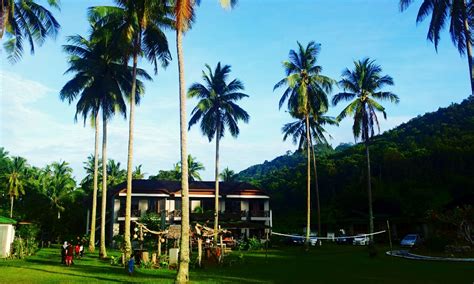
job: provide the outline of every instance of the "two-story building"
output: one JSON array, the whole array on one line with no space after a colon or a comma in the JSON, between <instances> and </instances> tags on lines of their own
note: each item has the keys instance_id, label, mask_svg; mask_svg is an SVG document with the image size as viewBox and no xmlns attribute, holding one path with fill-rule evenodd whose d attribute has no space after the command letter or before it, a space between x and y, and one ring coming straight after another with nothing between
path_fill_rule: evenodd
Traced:
<instances>
[{"instance_id":1,"label":"two-story building","mask_svg":"<svg viewBox=\"0 0 474 284\"><path fill-rule=\"evenodd\" d=\"M219 182L219 224L224 228L230 230L236 238L245 236L249 237L254 236L263 238L272 225L272 213L270 209L270 197L266 192L250 184L241 182ZM149 180L133 180L132 191L131 220L136 220L148 213L156 213L164 219L166 224L181 224L181 183L177 181ZM205 224L212 227L214 219L215 181L190 181L189 186L190 210L190 218L191 224L198 223ZM111 191L109 203L110 237L123 233L124 229L126 192L126 183L122 183Z\"/></svg>"}]
</instances>

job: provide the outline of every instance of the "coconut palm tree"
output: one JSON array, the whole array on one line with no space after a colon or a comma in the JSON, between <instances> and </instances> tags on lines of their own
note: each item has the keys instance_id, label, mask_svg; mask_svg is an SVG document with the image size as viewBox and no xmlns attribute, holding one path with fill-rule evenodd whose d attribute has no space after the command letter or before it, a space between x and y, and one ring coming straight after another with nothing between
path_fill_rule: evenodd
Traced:
<instances>
[{"instance_id":1,"label":"coconut palm tree","mask_svg":"<svg viewBox=\"0 0 474 284\"><path fill-rule=\"evenodd\" d=\"M102 154L102 161L106 161L107 137L107 123L116 112L120 112L125 118L126 114L125 98L131 94L132 74L132 68L121 63L117 49L111 48L111 32L101 28L101 33L93 33L89 40L78 35L67 38L70 44L62 47L70 56L68 62L70 66L66 73L75 73L74 78L67 82L60 93L60 98L71 103L80 95L77 105L76 117L81 113L85 121L90 114L95 114L96 134L96 152L98 156L98 115L100 110L102 114L103 129ZM100 255L106 258L105 243L105 221L107 190L107 174L106 163L102 163L102 187L101 244ZM91 239L95 240L95 206L97 195L97 183L98 179L94 171L94 187L92 217ZM143 83L138 81L139 87L135 93L137 104L143 89ZM151 79L145 71L140 69L138 72L140 77L146 79ZM98 30L93 22L92 30ZM98 168L99 161L96 168L94 160L94 170ZM94 249L92 244L89 249Z\"/></svg>"},{"instance_id":2,"label":"coconut palm tree","mask_svg":"<svg viewBox=\"0 0 474 284\"><path fill-rule=\"evenodd\" d=\"M134 180L135 179L143 179L145 175L146 174L142 172L142 166L141 164L137 166L136 165L135 169L132 174Z\"/></svg>"},{"instance_id":3,"label":"coconut palm tree","mask_svg":"<svg viewBox=\"0 0 474 284\"><path fill-rule=\"evenodd\" d=\"M291 136L293 144L298 144L298 150L304 150L305 147L311 150L313 165L315 181L314 180L317 206L318 234L321 234L320 200L317 171L316 154L315 146L313 143L314 140L317 144L328 144L327 140L325 136L327 133L323 126L328 125L337 125L337 122L335 118L325 115L328 109L319 109L318 111L310 115L309 121L310 131L310 138L309 142L310 148L306 147L307 140L306 139L306 121L304 116L297 117L299 116L296 114L292 114L293 117L298 118L298 120L284 125L282 131L284 135L283 140L285 141Z\"/></svg>"},{"instance_id":4,"label":"coconut palm tree","mask_svg":"<svg viewBox=\"0 0 474 284\"><path fill-rule=\"evenodd\" d=\"M114 187L115 186L125 181L126 181L126 170L122 169L121 168L121 164L120 162L116 162L112 159L108 160L107 168L107 172L108 186Z\"/></svg>"},{"instance_id":5,"label":"coconut palm tree","mask_svg":"<svg viewBox=\"0 0 474 284\"><path fill-rule=\"evenodd\" d=\"M434 43L436 51L440 40L440 33L449 21L449 30L453 44L456 46L461 56L467 53L471 87L471 95L474 95L474 72L472 48L472 30L474 3L473 1L465 0L423 0L419 9L416 22L419 23L426 19L431 14L430 24L428 30L427 39ZM415 0L400 0L400 10L405 11Z\"/></svg>"},{"instance_id":6,"label":"coconut palm tree","mask_svg":"<svg viewBox=\"0 0 474 284\"><path fill-rule=\"evenodd\" d=\"M94 178L95 170L102 167L102 161L99 157L98 162L98 166L96 169L95 164L95 158L94 154L90 154L87 158L87 160L83 162L83 169L85 170L86 176L82 179L80 183L81 187L84 191L85 192L89 194L94 191L93 190ZM101 180L101 174L99 171L98 175L97 180Z\"/></svg>"},{"instance_id":7,"label":"coconut palm tree","mask_svg":"<svg viewBox=\"0 0 474 284\"><path fill-rule=\"evenodd\" d=\"M6 169L4 176L6 187L6 191L10 198L10 218L14 217L13 216L13 211L14 199L18 199L20 196L25 194L24 185L26 181L27 177L26 178L27 172L27 164L25 159L21 157L13 157L13 159L7 164Z\"/></svg>"},{"instance_id":8,"label":"coconut palm tree","mask_svg":"<svg viewBox=\"0 0 474 284\"><path fill-rule=\"evenodd\" d=\"M306 141L310 141L310 130L309 121L311 114L315 114L320 109L327 109L328 105L327 95L332 91L333 80L326 76L321 75L322 67L316 64L317 58L320 51L320 45L312 41L305 47L298 42L298 50L290 50L288 61L283 62L283 66L285 70L286 77L281 80L274 86L274 90L282 87L287 86L279 102L279 108L281 108L287 100L288 111L294 115L304 117L306 126ZM306 236L305 245L309 246L310 228L310 216L311 212L310 191L311 176L310 171L310 143L307 143L307 219Z\"/></svg>"},{"instance_id":9,"label":"coconut palm tree","mask_svg":"<svg viewBox=\"0 0 474 284\"><path fill-rule=\"evenodd\" d=\"M224 182L232 182L236 181L237 177L237 174L232 170L231 170L227 167L221 172L220 177Z\"/></svg>"},{"instance_id":10,"label":"coconut palm tree","mask_svg":"<svg viewBox=\"0 0 474 284\"><path fill-rule=\"evenodd\" d=\"M43 173L43 179L42 177L44 193L43 193L50 201L52 208L57 211L57 217L58 221L61 217L61 213L65 210L64 201L75 189L76 184L72 175L72 169L68 163L63 161L64 162L54 162L46 167Z\"/></svg>"},{"instance_id":11,"label":"coconut palm tree","mask_svg":"<svg viewBox=\"0 0 474 284\"><path fill-rule=\"evenodd\" d=\"M373 136L376 128L380 132L379 121L377 117L377 112L381 112L386 120L386 109L376 100L386 100L395 103L399 103L399 97L393 93L380 90L386 86L392 86L394 83L392 77L386 75L382 75L382 67L370 59L365 57L365 59L354 62L354 70L345 69L342 73L342 78L339 83L344 91L335 95L332 100L333 105L337 105L341 101L351 101L349 105L343 109L337 117L338 122L348 116L353 116L354 120L353 129L354 139L360 138L364 143L366 152L367 166L367 185L369 216L369 232L373 234L374 230L372 203L371 175L369 149L370 140Z\"/></svg>"},{"instance_id":12,"label":"coconut palm tree","mask_svg":"<svg viewBox=\"0 0 474 284\"><path fill-rule=\"evenodd\" d=\"M115 46L120 48L123 57L125 61L132 60L132 76L131 93L134 94L137 89L138 61L139 57L143 57L154 65L155 74L157 73L159 64L164 68L167 66L171 58L166 37L162 30L162 28L171 26L172 22L167 16L170 12L169 7L166 6L166 1L152 0L115 0L116 6L106 6L90 7L89 12L89 18L98 19L98 24L108 30L113 30L114 37L112 41ZM131 253L131 241L130 237L132 177L133 171L133 141L135 106L135 96L129 96L129 133L127 167L127 191L125 211L124 245L125 255L128 257Z\"/></svg>"},{"instance_id":13,"label":"coconut palm tree","mask_svg":"<svg viewBox=\"0 0 474 284\"><path fill-rule=\"evenodd\" d=\"M174 26L176 33L176 42L178 62L179 84L180 118L180 150L182 167L183 167L181 182L182 196L182 221L181 228L180 255L179 264L176 282L181 283L185 283L189 281L189 195L189 188L188 181L186 177L187 167L187 138L186 115L186 97L184 72L184 56L182 40L183 40L183 34L189 30L195 18L194 8L200 4L200 0L171 0L170 2L173 4ZM233 8L236 4L238 0L218 0L223 8Z\"/></svg>"},{"instance_id":14,"label":"coconut palm tree","mask_svg":"<svg viewBox=\"0 0 474 284\"><path fill-rule=\"evenodd\" d=\"M205 170L205 169L204 165L191 155L188 155L187 164L188 162L188 178L191 182L196 180L201 181L202 179L199 172ZM179 162L174 166L174 170L179 172L179 175L181 175L181 163Z\"/></svg>"},{"instance_id":15,"label":"coconut palm tree","mask_svg":"<svg viewBox=\"0 0 474 284\"><path fill-rule=\"evenodd\" d=\"M191 118L189 122L189 129L195 124L200 122L200 127L202 134L206 136L210 143L215 137L216 141L215 164L215 201L214 224L214 242L217 243L218 222L219 210L219 152L220 140L224 135L226 127L234 138L238 136L239 132L238 122L241 120L247 124L250 117L247 112L234 102L249 96L241 92L245 89L241 80L235 79L227 83L227 79L231 70L231 66L227 65L221 66L220 61L213 72L210 66L206 64L207 72L203 71L203 78L204 84L196 83L192 84L188 91L188 98L199 98L197 106L191 111Z\"/></svg>"},{"instance_id":16,"label":"coconut palm tree","mask_svg":"<svg viewBox=\"0 0 474 284\"><path fill-rule=\"evenodd\" d=\"M42 45L47 37L51 37L55 38L59 30L60 26L51 12L43 6L38 4L33 0L2 0L0 4L0 41L5 34L8 39L4 44L10 63L15 63L21 59L24 49L22 40L26 39L30 46L30 52L33 54L35 50L35 44ZM59 0L48 0L49 6L59 9Z\"/></svg>"}]
</instances>

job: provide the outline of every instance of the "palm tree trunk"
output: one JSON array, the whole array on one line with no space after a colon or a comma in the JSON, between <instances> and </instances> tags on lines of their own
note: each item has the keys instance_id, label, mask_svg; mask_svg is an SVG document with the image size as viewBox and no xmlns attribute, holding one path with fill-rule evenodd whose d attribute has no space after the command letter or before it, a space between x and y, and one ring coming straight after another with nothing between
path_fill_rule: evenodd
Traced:
<instances>
[{"instance_id":1,"label":"palm tree trunk","mask_svg":"<svg viewBox=\"0 0 474 284\"><path fill-rule=\"evenodd\" d=\"M310 134L310 142L311 146L312 154L314 168L314 172L315 182L314 180L316 197L317 207L317 212L318 230L318 236L322 236L321 225L320 203L319 188L318 184L317 167L315 151L315 149L313 147L312 137Z\"/></svg>"},{"instance_id":2,"label":"palm tree trunk","mask_svg":"<svg viewBox=\"0 0 474 284\"><path fill-rule=\"evenodd\" d=\"M6 26L8 19L8 12L10 8L8 5L8 1L2 1L0 8L0 17L1 15L0 24L0 39L2 39L6 28Z\"/></svg>"},{"instance_id":3,"label":"palm tree trunk","mask_svg":"<svg viewBox=\"0 0 474 284\"><path fill-rule=\"evenodd\" d=\"M98 110L95 116L95 135L94 158L94 165L93 188L92 210L91 215L91 227L89 247L89 251L94 253L95 249L95 244L96 222L96 215L97 201L98 179L98 155L99 155L98 151L99 145L99 115Z\"/></svg>"},{"instance_id":4,"label":"palm tree trunk","mask_svg":"<svg viewBox=\"0 0 474 284\"><path fill-rule=\"evenodd\" d=\"M471 96L474 96L474 70L472 54L472 48L470 30L468 21L467 16L464 20L464 30L466 41L466 45L468 61L470 77L471 89ZM468 10L466 3L466 1L464 1L464 3L466 11Z\"/></svg>"},{"instance_id":5,"label":"palm tree trunk","mask_svg":"<svg viewBox=\"0 0 474 284\"><path fill-rule=\"evenodd\" d=\"M181 189L182 207L180 248L179 265L176 281L178 283L187 283L189 279L189 232L190 228L189 223L189 195L188 175L187 152L187 129L186 106L186 100L184 70L184 57L182 43L182 37L183 35L179 28L176 31L176 40L178 61L179 77L179 89L180 111L180 131L181 163L182 167L181 174Z\"/></svg>"},{"instance_id":6,"label":"palm tree trunk","mask_svg":"<svg viewBox=\"0 0 474 284\"><path fill-rule=\"evenodd\" d=\"M374 221L372 203L372 198L371 177L370 161L369 148L369 144L368 140L366 140L365 145L366 150L367 166L367 183L368 197L369 217L369 233L373 233L374 231ZM373 242L373 235L370 235L370 241Z\"/></svg>"},{"instance_id":7,"label":"palm tree trunk","mask_svg":"<svg viewBox=\"0 0 474 284\"><path fill-rule=\"evenodd\" d=\"M107 156L106 152L107 142L107 121L106 117L104 113L102 113L103 117L103 127L102 158L102 196L101 219L101 228L100 249L99 256L103 259L107 257L105 242L106 211L107 201Z\"/></svg>"},{"instance_id":8,"label":"palm tree trunk","mask_svg":"<svg viewBox=\"0 0 474 284\"><path fill-rule=\"evenodd\" d=\"M10 197L11 204L10 211L10 218L14 217L13 216L13 209L14 197L12 194Z\"/></svg>"},{"instance_id":9,"label":"palm tree trunk","mask_svg":"<svg viewBox=\"0 0 474 284\"><path fill-rule=\"evenodd\" d=\"M310 230L311 209L310 194L310 182L311 178L310 167L310 145L309 140L310 142L309 125L309 115L306 115L306 125L307 157L307 219L306 234L305 245L307 250L309 248Z\"/></svg>"},{"instance_id":10,"label":"palm tree trunk","mask_svg":"<svg viewBox=\"0 0 474 284\"><path fill-rule=\"evenodd\" d=\"M131 216L131 204L132 184L133 162L133 134L134 120L135 104L136 82L137 69L138 59L138 53L135 49L133 56L132 81L132 85L130 97L129 127L128 155L127 160L127 184L125 212L124 241L125 244L124 251L126 258L130 257L132 251L130 234Z\"/></svg>"},{"instance_id":11,"label":"palm tree trunk","mask_svg":"<svg viewBox=\"0 0 474 284\"><path fill-rule=\"evenodd\" d=\"M220 131L220 121L217 121L216 139L215 168L215 203L214 224L214 244L217 244L218 235L219 209L219 153Z\"/></svg>"}]
</instances>

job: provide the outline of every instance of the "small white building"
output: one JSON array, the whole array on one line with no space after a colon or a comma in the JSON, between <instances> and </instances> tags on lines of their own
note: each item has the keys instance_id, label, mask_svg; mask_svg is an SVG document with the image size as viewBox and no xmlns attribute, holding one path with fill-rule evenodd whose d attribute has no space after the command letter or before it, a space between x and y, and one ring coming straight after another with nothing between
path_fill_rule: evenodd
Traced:
<instances>
[{"instance_id":1,"label":"small white building","mask_svg":"<svg viewBox=\"0 0 474 284\"><path fill-rule=\"evenodd\" d=\"M16 224L16 221L12 219L0 216L0 258L5 258L10 256L11 248L12 244L14 240L15 233L15 229L14 225Z\"/></svg>"}]
</instances>

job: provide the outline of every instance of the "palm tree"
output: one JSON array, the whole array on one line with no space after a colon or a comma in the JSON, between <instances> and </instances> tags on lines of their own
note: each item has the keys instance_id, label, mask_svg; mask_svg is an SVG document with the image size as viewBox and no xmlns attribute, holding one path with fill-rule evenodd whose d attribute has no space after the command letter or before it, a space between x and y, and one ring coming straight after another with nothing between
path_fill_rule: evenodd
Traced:
<instances>
[{"instance_id":1,"label":"palm tree","mask_svg":"<svg viewBox=\"0 0 474 284\"><path fill-rule=\"evenodd\" d=\"M145 175L146 174L142 172L142 166L141 164L137 166L136 165L135 169L132 174L134 180L135 179L143 179Z\"/></svg>"},{"instance_id":2,"label":"palm tree","mask_svg":"<svg viewBox=\"0 0 474 284\"><path fill-rule=\"evenodd\" d=\"M83 162L83 169L85 170L86 176L81 180L80 184L82 189L88 194L89 194L94 191L93 190L94 178L95 170L101 167L102 167L102 161L99 157L98 162L98 166L96 169L95 164L95 158L94 154L90 154L87 158L87 160ZM98 175L97 180L101 180L102 179L101 174L99 171Z\"/></svg>"},{"instance_id":3,"label":"palm tree","mask_svg":"<svg viewBox=\"0 0 474 284\"><path fill-rule=\"evenodd\" d=\"M322 67L316 64L317 58L320 51L320 45L312 41L304 48L298 41L298 51L290 50L288 61L283 62L283 66L285 70L286 77L281 80L274 86L274 90L283 86L287 86L279 102L280 109L287 100L288 110L294 115L304 117L306 126L306 141L310 141L309 121L311 114L315 114L320 109L327 109L328 105L327 94L331 92L334 81L327 76L321 75ZM306 239L305 243L308 248L310 233L310 215L311 211L310 200L310 185L311 181L310 174L310 143L307 143L307 216Z\"/></svg>"},{"instance_id":4,"label":"palm tree","mask_svg":"<svg viewBox=\"0 0 474 284\"><path fill-rule=\"evenodd\" d=\"M174 5L174 26L176 33L176 42L178 62L179 84L180 118L180 145L181 163L183 168L181 181L182 197L182 213L180 250L180 255L179 264L176 282L181 283L187 283L189 280L189 196L189 188L188 181L186 177L187 167L187 138L186 115L186 97L184 72L184 56L182 40L183 34L190 29L195 17L194 9L196 5L200 5L200 0L170 0ZM233 8L236 4L238 0L220 0L220 4L225 8Z\"/></svg>"},{"instance_id":5,"label":"palm tree","mask_svg":"<svg viewBox=\"0 0 474 284\"><path fill-rule=\"evenodd\" d=\"M325 115L328 109L320 109L314 114L310 115L309 121L310 131L310 138L309 143L310 147L306 149L311 149L312 158L314 167L315 187L317 206L318 232L319 236L321 233L320 200L318 180L317 172L316 153L315 146L313 145L313 141L320 144L328 144L325 134L327 133L323 126L326 125L337 125L337 122L335 118ZM304 116L299 116L293 113L292 116L298 118L298 120L284 125L282 129L284 135L283 139L284 141L291 136L293 144L298 144L298 150L303 150L305 147L307 142L306 137L306 120Z\"/></svg>"},{"instance_id":6,"label":"palm tree","mask_svg":"<svg viewBox=\"0 0 474 284\"><path fill-rule=\"evenodd\" d=\"M203 71L203 78L205 85L199 83L195 83L189 88L188 97L200 99L197 105L191 112L192 117L189 122L189 129L195 124L200 121L200 128L202 132L211 142L214 137L216 140L215 165L215 201L214 224L214 242L217 243L218 222L219 210L219 149L220 141L224 134L227 127L233 137L237 137L240 131L238 125L238 121L241 120L248 123L250 117L247 112L234 102L249 96L241 92L245 89L241 80L235 79L227 83L226 81L232 68L228 65L221 66L220 61L213 72L210 66L206 64L207 72Z\"/></svg>"},{"instance_id":7,"label":"palm tree","mask_svg":"<svg viewBox=\"0 0 474 284\"><path fill-rule=\"evenodd\" d=\"M172 22L167 16L169 13L169 8L165 5L166 1L152 0L115 0L116 6L105 6L93 7L89 9L89 18L98 19L99 25L106 29L114 31L114 35L113 44L123 50L122 56L127 62L132 59L132 75L131 94L135 94L137 89L138 61L138 57L143 57L152 63L156 75L159 63L163 68L167 66L171 58L168 48L168 43L166 37L161 28L170 26ZM127 191L125 211L124 245L125 255L128 257L131 253L130 226L131 220L131 202L133 163L133 141L135 106L135 95L129 96L129 133L127 167Z\"/></svg>"},{"instance_id":8,"label":"palm tree","mask_svg":"<svg viewBox=\"0 0 474 284\"><path fill-rule=\"evenodd\" d=\"M126 174L127 176L126 170L122 169L121 168L121 164L120 162L116 162L112 159L108 159L107 170L107 174L108 186L114 187L115 186L125 181L126 181Z\"/></svg>"},{"instance_id":9,"label":"palm tree","mask_svg":"<svg viewBox=\"0 0 474 284\"><path fill-rule=\"evenodd\" d=\"M232 170L231 170L227 167L221 172L220 177L224 182L235 182L237 178L237 174Z\"/></svg>"},{"instance_id":10,"label":"palm tree","mask_svg":"<svg viewBox=\"0 0 474 284\"><path fill-rule=\"evenodd\" d=\"M427 36L428 40L434 43L436 51L440 40L440 34L445 26L447 21L449 21L449 30L453 44L456 46L461 56L467 53L471 87L471 95L474 95L474 72L472 48L472 35L471 31L473 21L472 14L474 7L473 1L459 0L423 0L418 12L416 22L419 23L426 19L431 13L431 18ZM400 10L405 11L415 0L400 0Z\"/></svg>"},{"instance_id":11,"label":"palm tree","mask_svg":"<svg viewBox=\"0 0 474 284\"><path fill-rule=\"evenodd\" d=\"M76 185L74 180L72 176L72 168L69 167L69 164L63 161L64 162L54 162L46 167L43 174L43 182L44 190L43 194L50 200L52 208L57 211L57 215L58 221L61 217L61 214L65 209L63 202L74 190Z\"/></svg>"},{"instance_id":12,"label":"palm tree","mask_svg":"<svg viewBox=\"0 0 474 284\"><path fill-rule=\"evenodd\" d=\"M13 209L14 199L18 199L18 197L25 194L24 185L26 179L27 165L26 160L21 157L15 157L7 164L4 179L5 177L6 183L6 189L7 193L10 197L10 218L14 217L13 216Z\"/></svg>"},{"instance_id":13,"label":"palm tree","mask_svg":"<svg viewBox=\"0 0 474 284\"><path fill-rule=\"evenodd\" d=\"M352 100L348 106L344 108L337 118L340 121L347 116L353 116L354 120L353 129L353 133L356 140L359 138L364 142L366 152L367 166L367 184L369 215L369 232L373 234L374 230L372 203L371 175L369 149L370 138L373 137L375 127L380 133L380 127L376 112L381 112L386 120L386 115L385 108L375 100L387 100L393 103L399 103L399 97L391 92L381 91L382 87L394 85L392 77L386 75L382 75L382 67L369 58L354 62L354 70L345 69L342 73L342 78L339 83L344 91L335 95L332 100L333 105L337 105L342 100L348 101Z\"/></svg>"},{"instance_id":14,"label":"palm tree","mask_svg":"<svg viewBox=\"0 0 474 284\"><path fill-rule=\"evenodd\" d=\"M205 170L205 169L204 165L195 158L190 155L188 155L187 164L188 162L188 178L191 182L196 180L201 181L202 179L199 172ZM181 175L181 165L182 164L178 163L175 166L175 170L178 170Z\"/></svg>"},{"instance_id":15,"label":"palm tree","mask_svg":"<svg viewBox=\"0 0 474 284\"><path fill-rule=\"evenodd\" d=\"M102 113L103 130L102 153L102 161L106 161L107 137L107 122L117 111L126 116L126 107L124 97L128 97L131 93L132 69L121 63L119 58L113 49L110 41L111 33L103 28L99 38L97 33L88 40L78 35L69 37L70 44L63 47L70 56L68 61L70 66L66 73L75 73L74 78L67 82L61 91L60 96L62 100L67 100L70 104L80 93L80 99L78 100L76 116L81 113L85 121L90 113L95 114L96 134L96 145L95 152L98 156L98 119L99 109ZM102 163L102 194L101 227L101 244L100 255L106 258L105 243L105 221L107 190L107 176L106 163ZM94 186L91 237L95 242L95 219L96 211L94 207L97 197L97 183L98 179L94 171ZM139 87L136 93L136 102L139 102L140 93L143 92L143 83L138 81ZM138 70L140 78L151 79L144 70ZM92 30L98 30L93 22ZM95 248L90 243L91 252ZM94 170L98 168L99 161L96 168L94 160Z\"/></svg>"},{"instance_id":16,"label":"palm tree","mask_svg":"<svg viewBox=\"0 0 474 284\"><path fill-rule=\"evenodd\" d=\"M35 50L35 44L42 45L47 37L51 37L55 38L60 27L59 24L51 12L44 7L38 4L33 0L2 0L0 4L0 41L6 33L8 39L4 44L4 48L8 54L8 58L11 63L15 63L21 59L23 52L23 40L25 37L30 46L30 52L33 54ZM47 0L51 7L59 9L59 0Z\"/></svg>"}]
</instances>

